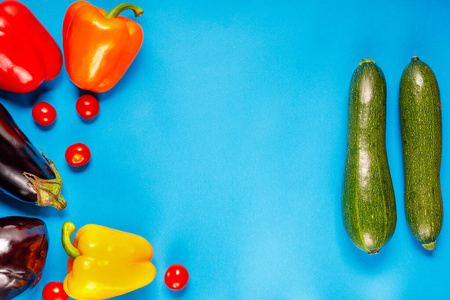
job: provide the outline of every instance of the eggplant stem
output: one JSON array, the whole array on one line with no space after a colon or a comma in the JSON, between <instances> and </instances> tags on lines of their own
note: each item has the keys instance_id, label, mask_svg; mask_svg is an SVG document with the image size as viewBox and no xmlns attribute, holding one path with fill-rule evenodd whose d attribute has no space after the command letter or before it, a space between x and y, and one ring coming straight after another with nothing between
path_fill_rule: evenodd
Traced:
<instances>
[{"instance_id":1,"label":"eggplant stem","mask_svg":"<svg viewBox=\"0 0 450 300\"><path fill-rule=\"evenodd\" d=\"M43 156L49 164L55 175L55 179L44 179L40 178L33 174L26 172L22 172L29 182L26 184L37 193L37 206L51 206L59 210L64 209L67 205L67 204L61 193L63 183L59 173L56 168L53 162L49 159L42 153Z\"/></svg>"}]
</instances>

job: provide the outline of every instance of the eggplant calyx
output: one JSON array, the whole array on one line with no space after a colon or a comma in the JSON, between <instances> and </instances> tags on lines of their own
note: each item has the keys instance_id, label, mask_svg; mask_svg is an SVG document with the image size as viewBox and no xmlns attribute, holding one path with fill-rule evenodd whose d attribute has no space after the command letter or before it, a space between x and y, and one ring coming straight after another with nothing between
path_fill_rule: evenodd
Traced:
<instances>
[{"instance_id":1,"label":"eggplant calyx","mask_svg":"<svg viewBox=\"0 0 450 300\"><path fill-rule=\"evenodd\" d=\"M34 190L37 194L37 206L51 206L59 210L63 210L67 205L67 204L61 193L63 185L62 179L59 174L53 162L49 159L42 153L43 156L49 164L55 175L55 179L44 179L40 178L33 174L24 171L23 175L29 180L28 186Z\"/></svg>"}]
</instances>

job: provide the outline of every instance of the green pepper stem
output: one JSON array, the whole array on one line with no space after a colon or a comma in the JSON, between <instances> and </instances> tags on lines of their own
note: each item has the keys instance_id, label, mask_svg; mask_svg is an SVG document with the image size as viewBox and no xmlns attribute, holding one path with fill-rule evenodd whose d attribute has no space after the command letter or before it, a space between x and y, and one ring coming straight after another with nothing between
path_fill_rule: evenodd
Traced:
<instances>
[{"instance_id":1,"label":"green pepper stem","mask_svg":"<svg viewBox=\"0 0 450 300\"><path fill-rule=\"evenodd\" d=\"M74 259L81 255L79 251L72 243L70 238L72 234L76 231L76 228L74 224L68 221L67 221L63 224L62 231L62 244L64 249L69 256L73 259Z\"/></svg>"},{"instance_id":2,"label":"green pepper stem","mask_svg":"<svg viewBox=\"0 0 450 300\"><path fill-rule=\"evenodd\" d=\"M121 12L125 10L130 9L134 11L135 17L139 17L140 16L144 13L143 9L136 5L129 3L122 3L113 8L111 11L104 15L104 17L109 19L118 17Z\"/></svg>"}]
</instances>

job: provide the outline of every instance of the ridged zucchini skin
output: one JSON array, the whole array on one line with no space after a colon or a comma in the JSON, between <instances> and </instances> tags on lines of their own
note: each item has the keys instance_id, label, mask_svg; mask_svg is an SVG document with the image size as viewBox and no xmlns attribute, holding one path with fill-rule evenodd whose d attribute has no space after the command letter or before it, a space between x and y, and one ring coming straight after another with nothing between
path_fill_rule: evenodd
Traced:
<instances>
[{"instance_id":1,"label":"ridged zucchini skin","mask_svg":"<svg viewBox=\"0 0 450 300\"><path fill-rule=\"evenodd\" d=\"M435 250L435 243L442 227L443 215L443 206L440 182L440 173L442 146L442 120L439 87L433 71L423 62L414 56L411 61L406 67L401 77L399 99L400 120L404 162L405 184L405 210L407 222L410 230L414 236L426 250Z\"/></svg>"},{"instance_id":2,"label":"ridged zucchini skin","mask_svg":"<svg viewBox=\"0 0 450 300\"><path fill-rule=\"evenodd\" d=\"M385 139L386 133L386 81L383 73L372 59L363 59L354 72L350 84L348 114L347 151L344 174L342 198L342 210L344 225L347 233L354 245L370 254L376 254L389 241L395 230L397 218L395 198L388 162Z\"/></svg>"}]
</instances>

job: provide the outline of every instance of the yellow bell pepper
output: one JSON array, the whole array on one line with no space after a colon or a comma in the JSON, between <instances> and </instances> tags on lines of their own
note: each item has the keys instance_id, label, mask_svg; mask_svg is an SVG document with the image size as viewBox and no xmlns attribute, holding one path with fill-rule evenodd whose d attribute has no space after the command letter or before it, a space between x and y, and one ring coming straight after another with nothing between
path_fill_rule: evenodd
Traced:
<instances>
[{"instance_id":1,"label":"yellow bell pepper","mask_svg":"<svg viewBox=\"0 0 450 300\"><path fill-rule=\"evenodd\" d=\"M132 291L147 285L155 278L156 270L151 261L153 253L152 247L148 241L137 235L93 224L86 225L79 229L72 244L70 237L77 229L71 222L65 222L62 231L62 241L64 249L70 257L68 263L68 274L64 281L64 291L72 298L80 300L96 300L112 298Z\"/></svg>"}]
</instances>

